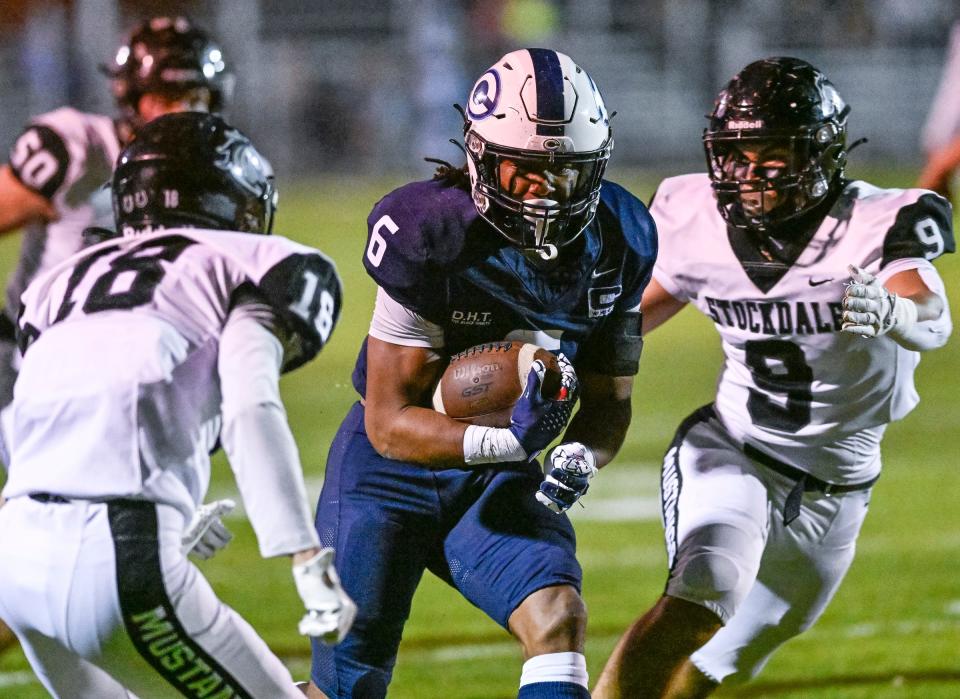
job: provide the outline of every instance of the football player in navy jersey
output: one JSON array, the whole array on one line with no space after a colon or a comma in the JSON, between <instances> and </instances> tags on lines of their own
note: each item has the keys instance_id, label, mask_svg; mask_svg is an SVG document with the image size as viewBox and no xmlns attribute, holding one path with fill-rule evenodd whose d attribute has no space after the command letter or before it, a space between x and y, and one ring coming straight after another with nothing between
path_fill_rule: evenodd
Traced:
<instances>
[{"instance_id":1,"label":"football player in navy jersey","mask_svg":"<svg viewBox=\"0 0 960 699\"><path fill-rule=\"evenodd\" d=\"M466 168L443 167L432 181L414 182L389 193L372 208L364 266L379 287L372 322L354 371L354 386L362 398L350 409L331 447L316 522L322 543L336 542L343 585L356 600L360 612L353 630L335 650L314 643L311 696L385 697L414 590L426 568L438 575L517 638L525 659L520 680L520 697L589 697L583 648L586 619L573 528L564 512L586 491L591 476L618 453L631 418L631 392L641 350L639 302L656 257L656 231L644 205L620 186L601 179L613 145L607 112L594 81L567 56L545 48L509 52L478 79L465 111ZM542 397L536 366L507 428L468 426L431 409L430 395L450 355L476 344L503 339L533 342L560 353L568 399ZM546 455L546 477L534 458L567 427L561 445ZM579 394L580 408L566 425Z\"/></svg>"},{"instance_id":2,"label":"football player in navy jersey","mask_svg":"<svg viewBox=\"0 0 960 699\"><path fill-rule=\"evenodd\" d=\"M888 423L906 416L918 402L913 377L921 352L943 346L952 329L944 285L931 261L955 249L950 203L928 189L883 189L845 176L848 106L822 72L798 58L776 57L748 64L720 93L703 138L710 172L668 178L658 189L650 208L660 234L661 252L643 299L644 331L656 328L690 302L712 320L721 336L725 359L714 402L697 410L682 423L664 458L661 491L669 569L664 595L624 635L602 673L594 697L703 697L723 684L744 683L759 673L778 647L815 623L832 599L851 564L873 486L881 472L881 440Z\"/></svg>"}]
</instances>

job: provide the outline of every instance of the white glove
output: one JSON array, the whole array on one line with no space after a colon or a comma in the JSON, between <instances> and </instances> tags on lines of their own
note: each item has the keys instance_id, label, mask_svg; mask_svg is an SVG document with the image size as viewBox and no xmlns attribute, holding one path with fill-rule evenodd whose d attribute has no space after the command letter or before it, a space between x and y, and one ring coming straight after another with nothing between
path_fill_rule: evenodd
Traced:
<instances>
[{"instance_id":1,"label":"white glove","mask_svg":"<svg viewBox=\"0 0 960 699\"><path fill-rule=\"evenodd\" d=\"M326 547L305 563L293 566L293 575L298 593L306 608L307 612L298 624L299 634L319 638L325 643L334 644L342 641L352 626L357 610L355 603L343 589L333 563L334 549Z\"/></svg>"},{"instance_id":2,"label":"white glove","mask_svg":"<svg viewBox=\"0 0 960 699\"><path fill-rule=\"evenodd\" d=\"M183 555L192 554L201 559L209 559L232 540L233 535L222 522L221 517L229 513L236 507L236 503L230 499L222 499L200 506L195 512L191 521L183 533L181 541Z\"/></svg>"},{"instance_id":3,"label":"white glove","mask_svg":"<svg viewBox=\"0 0 960 699\"><path fill-rule=\"evenodd\" d=\"M550 468L536 495L537 500L555 513L565 512L586 493L589 487L589 482L598 471L594 454L588 447L578 442L569 442L557 446L551 453L549 458Z\"/></svg>"},{"instance_id":4,"label":"white glove","mask_svg":"<svg viewBox=\"0 0 960 699\"><path fill-rule=\"evenodd\" d=\"M847 283L843 300L842 331L868 338L880 336L892 331L900 335L907 332L917 322L917 306L911 300L902 298L886 289L877 278L857 266L850 265L851 281Z\"/></svg>"}]
</instances>

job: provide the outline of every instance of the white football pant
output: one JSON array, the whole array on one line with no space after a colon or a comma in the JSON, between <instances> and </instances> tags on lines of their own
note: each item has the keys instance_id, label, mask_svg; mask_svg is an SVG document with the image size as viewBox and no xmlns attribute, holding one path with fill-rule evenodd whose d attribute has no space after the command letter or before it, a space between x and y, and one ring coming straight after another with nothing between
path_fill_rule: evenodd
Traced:
<instances>
[{"instance_id":1,"label":"white football pant","mask_svg":"<svg viewBox=\"0 0 960 699\"><path fill-rule=\"evenodd\" d=\"M794 481L746 457L715 417L692 424L679 444L673 444L665 457L661 485L662 506L670 569L666 593L704 606L717 614L725 626L690 659L711 679L733 683L754 677L780 645L810 627L819 618L837 590L854 557L856 541L869 504L870 490L854 491L828 497L817 492L805 492L799 517L785 527L783 515L786 496L795 485Z\"/></svg>"},{"instance_id":2,"label":"white football pant","mask_svg":"<svg viewBox=\"0 0 960 699\"><path fill-rule=\"evenodd\" d=\"M289 673L247 622L219 600L199 570L180 552L184 518L172 507L141 501L42 503L28 497L15 497L0 509L0 615L18 636L33 669L53 697L111 699L117 697L201 697L302 698Z\"/></svg>"}]
</instances>

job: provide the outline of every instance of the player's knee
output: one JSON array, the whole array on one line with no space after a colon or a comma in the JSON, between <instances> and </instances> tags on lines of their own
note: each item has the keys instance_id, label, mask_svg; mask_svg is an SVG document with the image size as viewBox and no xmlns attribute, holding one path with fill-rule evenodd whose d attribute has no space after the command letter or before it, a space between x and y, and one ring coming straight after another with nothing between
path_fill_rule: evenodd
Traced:
<instances>
[{"instance_id":1,"label":"player's knee","mask_svg":"<svg viewBox=\"0 0 960 699\"><path fill-rule=\"evenodd\" d=\"M667 589L671 595L702 604L719 615L724 621L730 618L753 584L763 547L755 545L756 534L751 533L747 526L739 525L716 524L693 531L682 544Z\"/></svg>"},{"instance_id":2,"label":"player's knee","mask_svg":"<svg viewBox=\"0 0 960 699\"><path fill-rule=\"evenodd\" d=\"M707 600L723 596L736 589L741 578L739 566L735 560L724 553L716 552L694 554L685 564L680 572L680 581L689 592L704 596Z\"/></svg>"},{"instance_id":3,"label":"player's knee","mask_svg":"<svg viewBox=\"0 0 960 699\"><path fill-rule=\"evenodd\" d=\"M726 620L730 617L749 589L752 582L741 561L723 551L702 551L694 554L683 562L674 573L668 586L669 594L703 604Z\"/></svg>"}]
</instances>

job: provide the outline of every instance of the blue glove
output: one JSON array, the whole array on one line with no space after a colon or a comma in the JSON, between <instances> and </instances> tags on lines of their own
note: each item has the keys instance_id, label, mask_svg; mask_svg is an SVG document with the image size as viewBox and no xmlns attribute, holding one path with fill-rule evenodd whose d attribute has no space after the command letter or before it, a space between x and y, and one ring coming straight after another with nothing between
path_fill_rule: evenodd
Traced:
<instances>
[{"instance_id":1,"label":"blue glove","mask_svg":"<svg viewBox=\"0 0 960 699\"><path fill-rule=\"evenodd\" d=\"M534 361L529 372L525 388L512 413L510 425L508 429L515 437L527 455L528 460L532 459L555 439L565 427L571 416L578 394L578 382L574 368L564 354L557 354L561 372L561 386L558 396L542 396L542 384L546 371L545 365L539 360Z\"/></svg>"},{"instance_id":2,"label":"blue glove","mask_svg":"<svg viewBox=\"0 0 960 699\"><path fill-rule=\"evenodd\" d=\"M537 500L554 512L561 513L567 510L588 491L590 479L597 473L594 453L580 442L570 442L559 445L551 453L549 459L550 468L536 495Z\"/></svg>"}]
</instances>

